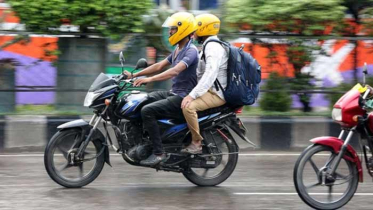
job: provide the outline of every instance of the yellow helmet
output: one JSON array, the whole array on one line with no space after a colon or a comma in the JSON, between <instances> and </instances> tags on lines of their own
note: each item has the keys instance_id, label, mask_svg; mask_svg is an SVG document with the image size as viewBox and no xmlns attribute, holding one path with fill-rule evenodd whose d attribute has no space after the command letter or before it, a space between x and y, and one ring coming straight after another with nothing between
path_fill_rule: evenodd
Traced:
<instances>
[{"instance_id":1,"label":"yellow helmet","mask_svg":"<svg viewBox=\"0 0 373 210\"><path fill-rule=\"evenodd\" d=\"M170 44L173 45L177 44L180 41L197 30L197 24L193 15L193 14L186 12L178 12L167 18L162 27L175 27L177 28L177 32L170 36L169 39Z\"/></svg>"},{"instance_id":2,"label":"yellow helmet","mask_svg":"<svg viewBox=\"0 0 373 210\"><path fill-rule=\"evenodd\" d=\"M207 36L217 35L219 31L220 27L220 22L219 18L212 14L204 14L196 16L197 26L198 27L196 33L196 35L200 37Z\"/></svg>"}]
</instances>

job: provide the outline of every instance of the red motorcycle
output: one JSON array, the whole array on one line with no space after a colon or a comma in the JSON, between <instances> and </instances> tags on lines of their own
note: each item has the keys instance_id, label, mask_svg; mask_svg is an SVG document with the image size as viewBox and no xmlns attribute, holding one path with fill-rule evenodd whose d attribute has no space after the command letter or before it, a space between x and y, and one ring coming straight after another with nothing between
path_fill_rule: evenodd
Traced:
<instances>
[{"instance_id":1,"label":"red motorcycle","mask_svg":"<svg viewBox=\"0 0 373 210\"><path fill-rule=\"evenodd\" d=\"M306 148L299 157L295 165L293 175L293 180L298 194L303 201L310 206L317 209L337 209L347 204L354 195L357 189L359 182L363 182L363 177L362 162L354 148L349 144L354 134L360 134L360 142L369 174L373 177L373 113L368 113L367 106L368 96L371 97L372 89L367 86L364 87L358 84L341 97L333 107L332 118L341 125L341 132L338 138L329 136L318 137L310 140L313 144ZM365 65L364 72L364 84L367 70Z\"/></svg>"}]
</instances>

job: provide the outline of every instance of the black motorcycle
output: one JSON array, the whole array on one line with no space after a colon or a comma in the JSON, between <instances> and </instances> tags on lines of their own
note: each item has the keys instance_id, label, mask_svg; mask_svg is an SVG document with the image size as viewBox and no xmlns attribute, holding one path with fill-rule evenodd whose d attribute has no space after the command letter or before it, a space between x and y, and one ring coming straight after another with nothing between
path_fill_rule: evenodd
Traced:
<instances>
[{"instance_id":1,"label":"black motorcycle","mask_svg":"<svg viewBox=\"0 0 373 210\"><path fill-rule=\"evenodd\" d=\"M74 188L85 186L97 178L102 170L105 162L110 165L109 147L113 148L117 153L121 154L124 160L131 165L136 166L149 167L141 165L140 161L146 159L152 152L152 144L147 133L143 129L141 117L141 108L147 104L147 94L136 90L131 90L134 79L127 80L125 73L113 78L101 73L92 84L85 98L84 105L93 109L94 114L89 123L81 119L69 122L58 126L59 131L51 138L45 150L44 161L45 167L50 177L57 183L65 187ZM191 182L200 186L215 186L226 180L233 172L237 164L239 148L231 132L235 133L242 139L250 144L256 146L245 137L246 129L235 113L242 107L231 107L227 105L198 113L201 133L204 138L203 143L203 154L193 155L180 153L180 150L191 142L191 135L184 118L166 119L158 119L161 131L163 147L167 155L167 160L153 167L154 169L181 173ZM146 59L140 59L134 70L147 67ZM116 143L111 139L108 130L108 125L114 130ZM104 133L97 128L102 121ZM123 68L124 58L120 52L120 60Z\"/></svg>"}]
</instances>

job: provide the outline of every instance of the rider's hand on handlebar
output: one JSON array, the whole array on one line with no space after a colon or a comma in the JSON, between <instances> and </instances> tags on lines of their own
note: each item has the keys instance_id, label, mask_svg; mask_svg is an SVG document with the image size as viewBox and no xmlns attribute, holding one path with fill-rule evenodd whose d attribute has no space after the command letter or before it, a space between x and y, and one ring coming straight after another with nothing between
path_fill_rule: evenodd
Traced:
<instances>
[{"instance_id":1,"label":"rider's hand on handlebar","mask_svg":"<svg viewBox=\"0 0 373 210\"><path fill-rule=\"evenodd\" d=\"M137 79L133 82L133 86L136 87L141 86L139 85L145 84L151 82L152 82L152 78L150 77L146 78L141 78Z\"/></svg>"},{"instance_id":2,"label":"rider's hand on handlebar","mask_svg":"<svg viewBox=\"0 0 373 210\"><path fill-rule=\"evenodd\" d=\"M127 76L126 77L126 79L131 79L132 78L132 74L127 71L123 71L123 75Z\"/></svg>"}]
</instances>

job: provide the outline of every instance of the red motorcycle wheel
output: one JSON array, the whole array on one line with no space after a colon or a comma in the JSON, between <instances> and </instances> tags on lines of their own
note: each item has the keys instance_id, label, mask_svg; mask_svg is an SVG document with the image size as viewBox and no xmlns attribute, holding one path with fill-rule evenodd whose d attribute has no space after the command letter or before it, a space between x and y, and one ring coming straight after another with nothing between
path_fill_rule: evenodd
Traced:
<instances>
[{"instance_id":1,"label":"red motorcycle wheel","mask_svg":"<svg viewBox=\"0 0 373 210\"><path fill-rule=\"evenodd\" d=\"M348 203L356 191L358 186L358 173L356 164L343 158L342 159L333 177L328 176L327 172L333 164L337 156L337 155L332 148L322 145L312 145L306 149L305 149L298 159L294 168L293 179L296 190L301 199L307 204L313 208L318 209L338 209Z\"/></svg>"}]
</instances>

